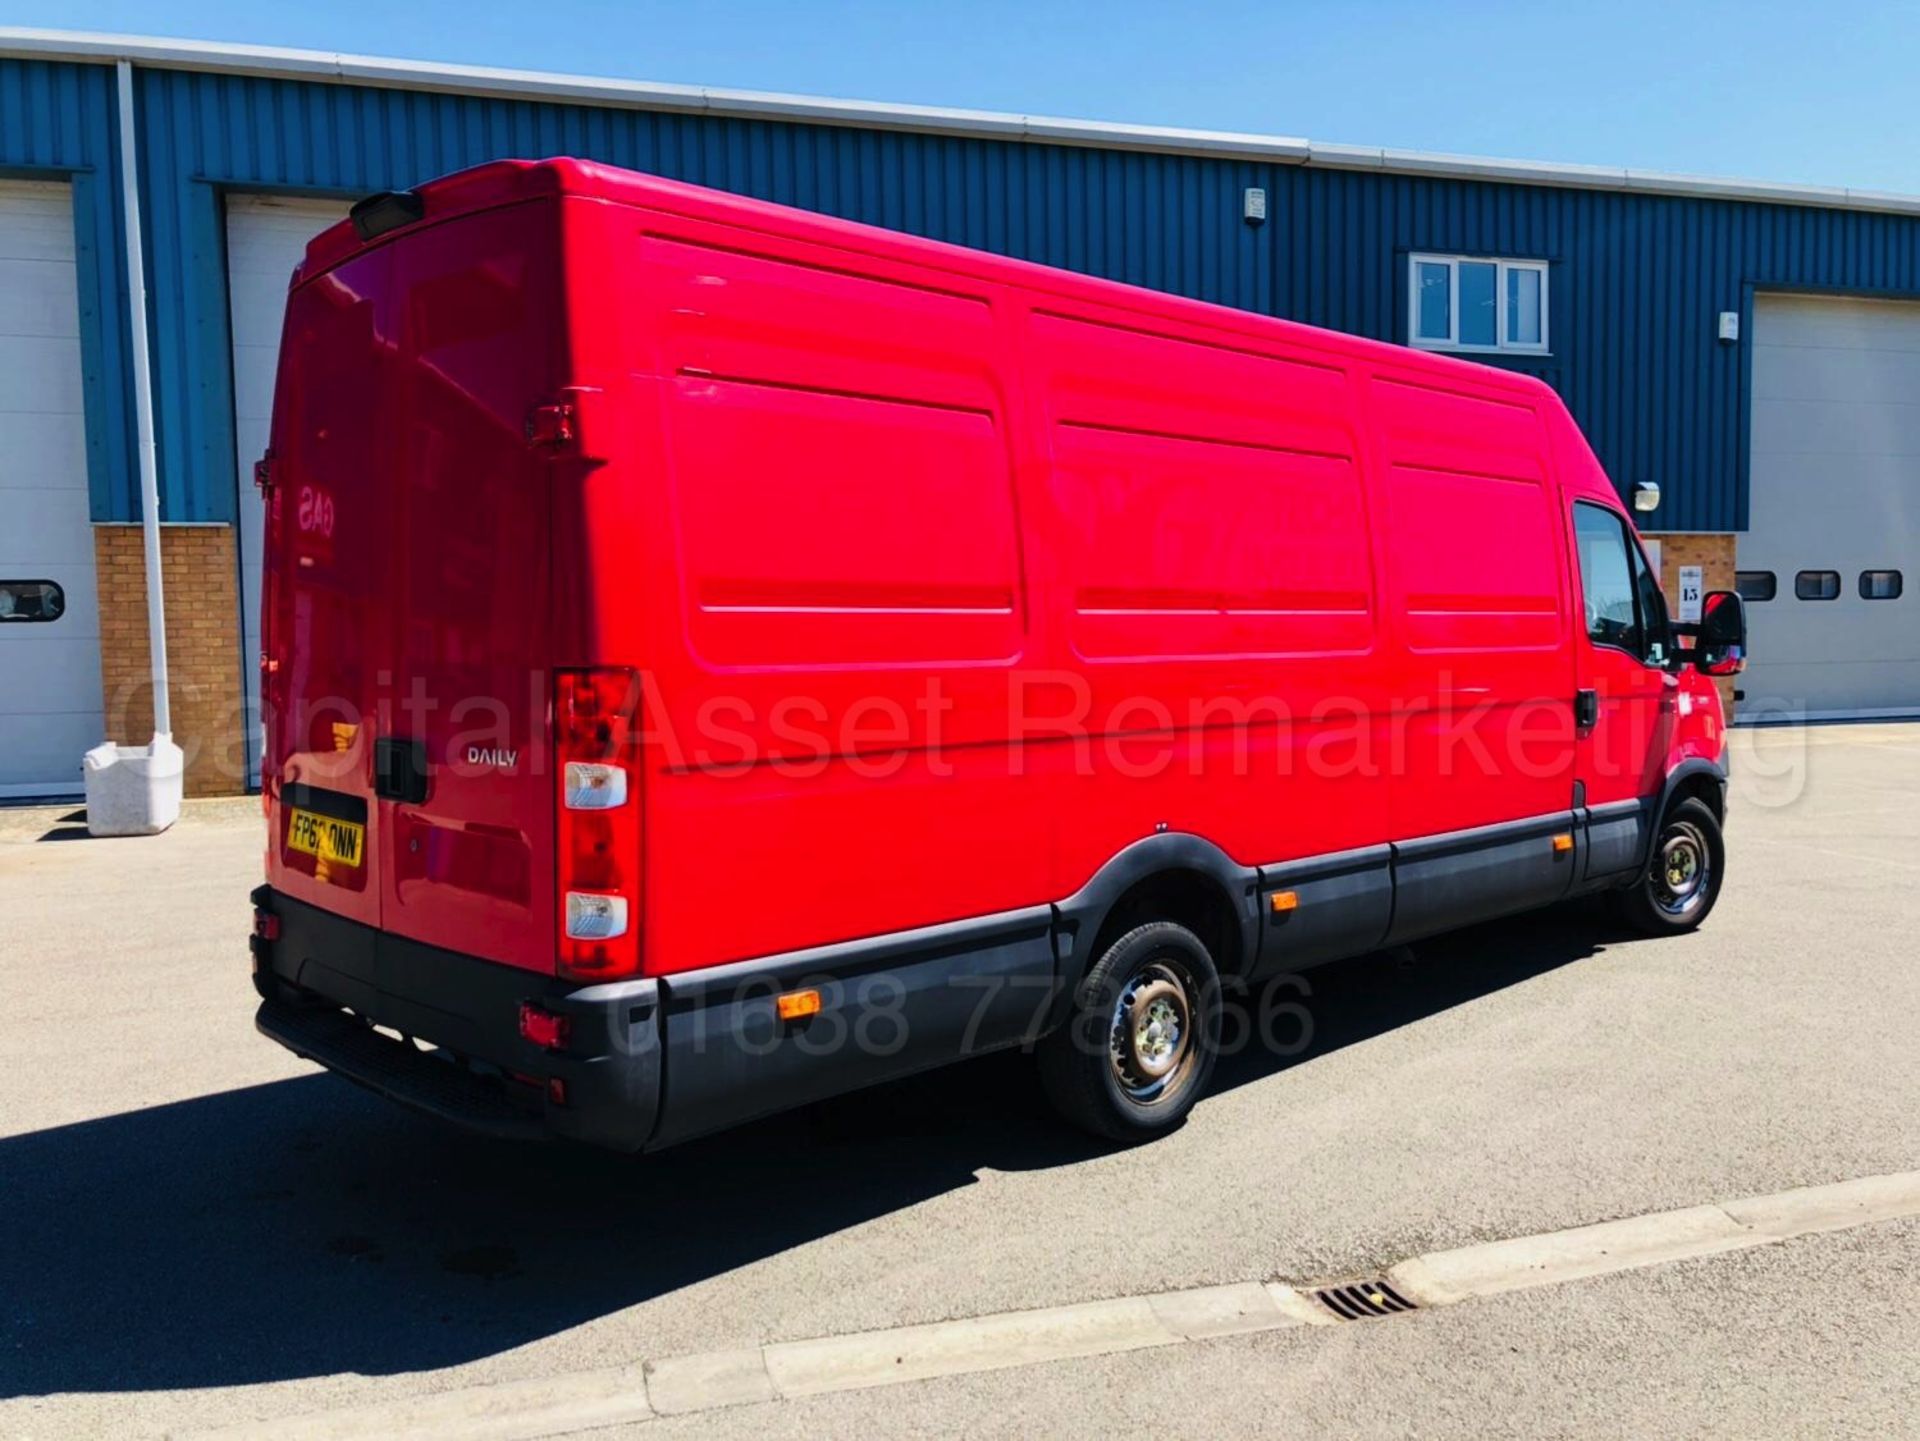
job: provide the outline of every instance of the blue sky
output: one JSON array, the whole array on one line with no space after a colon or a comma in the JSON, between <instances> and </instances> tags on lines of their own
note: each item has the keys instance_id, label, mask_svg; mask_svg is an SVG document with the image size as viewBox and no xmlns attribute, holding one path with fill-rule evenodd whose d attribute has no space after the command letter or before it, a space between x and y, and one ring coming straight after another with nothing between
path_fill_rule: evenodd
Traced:
<instances>
[{"instance_id":1,"label":"blue sky","mask_svg":"<svg viewBox=\"0 0 1920 1441\"><path fill-rule=\"evenodd\" d=\"M1920 5L1626 0L1598 6L1557 0L1461 5L1384 0L1198 4L1169 0L973 0L963 3L814 0L811 4L556 0L500 5L471 0L343 0L295 5L249 0L0 0L0 23L208 38L667 81L1308 136L1314 139L1920 192Z\"/></svg>"}]
</instances>

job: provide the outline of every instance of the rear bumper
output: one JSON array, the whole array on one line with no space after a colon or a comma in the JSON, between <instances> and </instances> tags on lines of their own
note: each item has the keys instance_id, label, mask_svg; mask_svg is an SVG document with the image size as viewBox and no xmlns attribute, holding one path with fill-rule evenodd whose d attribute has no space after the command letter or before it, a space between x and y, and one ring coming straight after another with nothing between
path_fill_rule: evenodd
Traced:
<instances>
[{"instance_id":1,"label":"rear bumper","mask_svg":"<svg viewBox=\"0 0 1920 1441\"><path fill-rule=\"evenodd\" d=\"M1039 1036L1058 996L1053 908L1042 906L668 976L581 987L533 972L425 945L260 888L254 906L278 919L276 939L253 939L255 985L262 997L257 1028L289 1049L399 1102L489 1134L515 1136L551 1133L626 1152L662 1147L772 1113ZM519 1010L526 1001L568 1019L566 1048L548 1052L519 1035ZM797 987L819 990L820 1013L789 1022L778 1015L777 995ZM432 1054L372 1028L370 1022L437 1048ZM555 1080L564 1083L564 1102L548 1094Z\"/></svg>"},{"instance_id":2,"label":"rear bumper","mask_svg":"<svg viewBox=\"0 0 1920 1441\"><path fill-rule=\"evenodd\" d=\"M621 1151L639 1151L654 1132L659 1108L662 1052L658 983L649 979L585 986L444 950L359 924L261 887L253 896L256 907L278 917L280 934L272 942L253 937L254 979L262 998L257 1029L289 1050L401 1103L486 1134L519 1138L554 1134ZM568 1045L560 1052L543 1049L519 1035L519 1009L529 1001L569 1021ZM429 1052L371 1029L370 1021L437 1048ZM563 1083L564 1102L551 1095L552 1080Z\"/></svg>"}]
</instances>

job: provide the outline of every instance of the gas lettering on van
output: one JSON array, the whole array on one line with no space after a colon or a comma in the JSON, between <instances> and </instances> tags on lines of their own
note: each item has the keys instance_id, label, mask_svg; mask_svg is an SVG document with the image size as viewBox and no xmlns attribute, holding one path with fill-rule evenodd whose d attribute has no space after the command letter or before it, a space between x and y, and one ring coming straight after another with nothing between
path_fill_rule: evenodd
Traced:
<instances>
[{"instance_id":1,"label":"gas lettering on van","mask_svg":"<svg viewBox=\"0 0 1920 1441\"><path fill-rule=\"evenodd\" d=\"M298 526L301 531L325 538L331 537L334 526L334 509L332 500L326 493L311 486L302 486L299 492L297 507Z\"/></svg>"},{"instance_id":2,"label":"gas lettering on van","mask_svg":"<svg viewBox=\"0 0 1920 1441\"><path fill-rule=\"evenodd\" d=\"M1604 895L1645 932L1683 933L1711 914L1726 874L1723 679L1741 670L1746 626L1737 594L1705 594L1697 622L1671 615L1630 513L1556 394L1537 378L1152 292L573 159L495 163L369 202L311 243L290 291L271 435L274 474L301 503L269 514L263 594L267 868L252 943L261 1032L395 1099L478 1130L645 1150L997 1048L1031 1047L1045 1094L1072 1123L1123 1142L1163 1135L1204 1095L1221 1044L1223 993L1581 895ZM483 740L457 720L479 704L492 718ZM1036 725L1034 691L1066 694Z\"/></svg>"}]
</instances>

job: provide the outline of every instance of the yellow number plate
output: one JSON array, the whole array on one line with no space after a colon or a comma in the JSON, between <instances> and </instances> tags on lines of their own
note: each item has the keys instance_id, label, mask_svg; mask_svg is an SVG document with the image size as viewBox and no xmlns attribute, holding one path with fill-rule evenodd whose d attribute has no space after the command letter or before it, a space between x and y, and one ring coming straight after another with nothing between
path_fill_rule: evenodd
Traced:
<instances>
[{"instance_id":1,"label":"yellow number plate","mask_svg":"<svg viewBox=\"0 0 1920 1441\"><path fill-rule=\"evenodd\" d=\"M327 863L355 868L362 864L365 838L363 825L293 808L290 817L288 843L292 850L307 854Z\"/></svg>"}]
</instances>

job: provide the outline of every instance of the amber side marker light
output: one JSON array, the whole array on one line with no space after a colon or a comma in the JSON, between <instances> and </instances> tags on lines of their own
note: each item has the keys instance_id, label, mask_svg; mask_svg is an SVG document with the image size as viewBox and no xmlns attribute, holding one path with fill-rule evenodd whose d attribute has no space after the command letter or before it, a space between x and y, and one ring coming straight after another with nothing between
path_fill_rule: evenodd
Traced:
<instances>
[{"instance_id":1,"label":"amber side marker light","mask_svg":"<svg viewBox=\"0 0 1920 1441\"><path fill-rule=\"evenodd\" d=\"M784 993L777 997L776 1006L779 1019L783 1021L793 1021L817 1014L821 1009L821 997L817 988Z\"/></svg>"},{"instance_id":2,"label":"amber side marker light","mask_svg":"<svg viewBox=\"0 0 1920 1441\"><path fill-rule=\"evenodd\" d=\"M1556 853L1563 853L1570 852L1574 847L1574 837L1569 834L1558 834L1553 837L1553 848Z\"/></svg>"},{"instance_id":3,"label":"amber side marker light","mask_svg":"<svg viewBox=\"0 0 1920 1441\"><path fill-rule=\"evenodd\" d=\"M1280 914L1297 910L1299 903L1297 893L1292 891L1275 892L1270 898L1270 906L1273 913Z\"/></svg>"}]
</instances>

